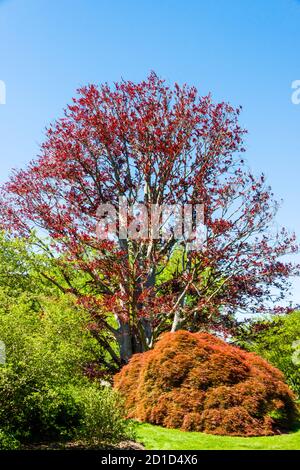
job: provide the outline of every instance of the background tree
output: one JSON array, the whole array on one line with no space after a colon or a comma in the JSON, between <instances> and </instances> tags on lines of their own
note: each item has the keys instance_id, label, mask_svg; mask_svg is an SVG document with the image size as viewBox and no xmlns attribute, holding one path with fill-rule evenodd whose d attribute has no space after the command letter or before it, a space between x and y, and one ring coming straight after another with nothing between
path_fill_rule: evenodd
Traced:
<instances>
[{"instance_id":1,"label":"background tree","mask_svg":"<svg viewBox=\"0 0 300 470\"><path fill-rule=\"evenodd\" d=\"M287 382L297 395L300 396L300 311L295 311L287 315L273 316L269 319L263 319L254 321L249 324L240 325L237 332L234 342L238 345L248 350L256 353L281 370L285 375Z\"/></svg>"},{"instance_id":2,"label":"background tree","mask_svg":"<svg viewBox=\"0 0 300 470\"><path fill-rule=\"evenodd\" d=\"M277 207L263 177L255 178L242 160L244 130L238 124L239 110L226 103L214 104L209 96L199 97L195 88L175 85L172 90L152 72L146 81L136 84L125 80L110 87L106 84L99 87L92 85L79 90L79 95L67 109L64 117L50 127L40 155L23 170L14 172L9 182L3 186L1 208L2 226L19 235L28 237L34 227L40 236L39 246L44 248L60 271L59 280L53 279L62 291L72 292L92 312L98 329L106 331L119 342L120 359L114 358L119 365L127 361L134 352L148 350L162 331L184 328L229 331L235 326L235 315L239 310L255 311L268 309L269 302L281 299L288 284L288 276L298 273L298 268L280 260L281 256L295 251L294 237L284 230L274 234L269 230ZM153 228L150 221L147 237L137 239L99 240L96 233L97 209L100 204L113 204L118 214L120 196L125 197L129 205L142 202L150 209L150 205L175 204L204 204L207 233L204 251L189 250L189 238L177 240L173 233L168 239L151 239ZM44 235L50 238L50 247L42 240ZM72 278L71 271L76 273L76 283Z\"/></svg>"}]
</instances>

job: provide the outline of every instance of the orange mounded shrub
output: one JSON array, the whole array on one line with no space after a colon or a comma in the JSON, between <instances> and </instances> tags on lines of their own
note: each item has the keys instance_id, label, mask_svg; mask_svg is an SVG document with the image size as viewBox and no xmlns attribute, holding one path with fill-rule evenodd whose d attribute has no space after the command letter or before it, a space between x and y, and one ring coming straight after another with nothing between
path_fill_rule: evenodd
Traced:
<instances>
[{"instance_id":1,"label":"orange mounded shrub","mask_svg":"<svg viewBox=\"0 0 300 470\"><path fill-rule=\"evenodd\" d=\"M206 333L192 333L185 331L163 334L153 350L133 356L129 363L115 377L115 387L124 397L129 417L162 426L190 431L199 431L213 434L249 436L270 435L287 430L297 418L297 411L293 394L285 383L282 373L257 355L246 352Z\"/></svg>"}]
</instances>

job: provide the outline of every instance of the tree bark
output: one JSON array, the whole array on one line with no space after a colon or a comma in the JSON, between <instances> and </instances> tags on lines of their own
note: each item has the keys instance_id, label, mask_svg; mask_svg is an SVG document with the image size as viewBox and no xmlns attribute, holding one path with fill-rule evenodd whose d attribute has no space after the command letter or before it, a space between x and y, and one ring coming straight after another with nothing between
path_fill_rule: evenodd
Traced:
<instances>
[{"instance_id":1,"label":"tree bark","mask_svg":"<svg viewBox=\"0 0 300 470\"><path fill-rule=\"evenodd\" d=\"M128 322L124 323L120 322L119 328L116 336L119 345L121 365L123 365L127 364L130 358L132 357L133 353L133 347L132 334L130 326Z\"/></svg>"},{"instance_id":2,"label":"tree bark","mask_svg":"<svg viewBox=\"0 0 300 470\"><path fill-rule=\"evenodd\" d=\"M116 338L119 346L120 362L122 366L128 363L133 354L137 353L141 353L146 351L150 349L152 344L152 328L150 322L146 319L143 318L139 320L137 327L133 329L128 322L120 322L118 330L116 334Z\"/></svg>"}]
</instances>

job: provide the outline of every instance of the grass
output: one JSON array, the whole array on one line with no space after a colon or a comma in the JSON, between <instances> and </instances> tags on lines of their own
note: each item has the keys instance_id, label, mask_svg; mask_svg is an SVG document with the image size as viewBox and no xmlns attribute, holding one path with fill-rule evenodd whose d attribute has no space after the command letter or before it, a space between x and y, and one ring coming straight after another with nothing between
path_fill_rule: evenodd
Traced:
<instances>
[{"instance_id":1,"label":"grass","mask_svg":"<svg viewBox=\"0 0 300 470\"><path fill-rule=\"evenodd\" d=\"M149 450L300 450L300 427L293 432L276 436L260 437L238 437L218 436L195 432L185 432L174 429L168 429L148 424L138 424L137 429L137 440L144 444L145 448Z\"/></svg>"}]
</instances>

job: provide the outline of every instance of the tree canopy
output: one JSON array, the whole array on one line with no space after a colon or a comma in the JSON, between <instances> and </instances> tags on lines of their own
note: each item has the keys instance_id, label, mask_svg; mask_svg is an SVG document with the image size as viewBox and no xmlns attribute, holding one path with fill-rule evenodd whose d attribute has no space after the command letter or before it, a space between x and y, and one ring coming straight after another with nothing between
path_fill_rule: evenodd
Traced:
<instances>
[{"instance_id":1,"label":"tree canopy","mask_svg":"<svg viewBox=\"0 0 300 470\"><path fill-rule=\"evenodd\" d=\"M64 117L50 126L39 156L30 162L25 169L15 171L8 182L1 187L1 228L19 237L28 237L36 229L36 243L47 255L56 271L49 278L64 292L72 292L84 306L90 310L100 331L104 330L119 342L121 362L126 362L134 352L143 351L151 347L161 332L178 329L231 331L236 325L235 315L239 311L265 311L270 309L270 302L282 300L290 275L298 274L298 268L281 258L297 249L294 235L289 235L286 230L271 231L272 222L278 207L263 175L255 177L243 160L245 130L238 123L240 111L227 103L214 103L210 96L200 96L195 88L186 85L170 87L152 72L147 79L139 83L122 81L113 85L89 86L80 89L72 104L66 109ZM149 214L152 206L173 205L203 205L207 233L203 250L190 249L191 240L187 237L176 238L172 231L168 238L152 238L154 227L149 223L146 235L134 238L100 239L97 235L98 209L101 204L111 204L119 216L119 197L126 199L129 207L142 202ZM132 213L127 222L132 223Z\"/></svg>"}]
</instances>

